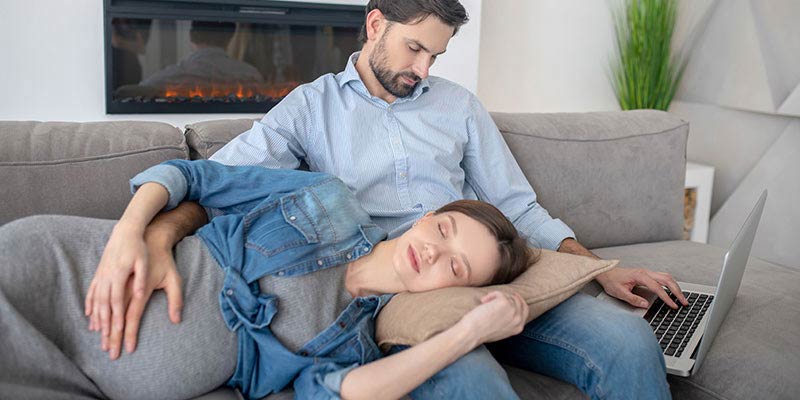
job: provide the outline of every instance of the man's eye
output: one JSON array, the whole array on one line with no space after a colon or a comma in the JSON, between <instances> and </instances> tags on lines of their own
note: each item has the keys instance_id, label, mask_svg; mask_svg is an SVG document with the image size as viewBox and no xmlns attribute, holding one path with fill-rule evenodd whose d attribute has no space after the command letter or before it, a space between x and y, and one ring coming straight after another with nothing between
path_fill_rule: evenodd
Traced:
<instances>
[{"instance_id":1,"label":"man's eye","mask_svg":"<svg viewBox=\"0 0 800 400\"><path fill-rule=\"evenodd\" d=\"M440 233L443 239L444 237L445 239L445 234L441 223L437 223L438 228Z\"/></svg>"},{"instance_id":2,"label":"man's eye","mask_svg":"<svg viewBox=\"0 0 800 400\"><path fill-rule=\"evenodd\" d=\"M418 48L409 47L410 50L414 52L418 52L421 50Z\"/></svg>"}]
</instances>

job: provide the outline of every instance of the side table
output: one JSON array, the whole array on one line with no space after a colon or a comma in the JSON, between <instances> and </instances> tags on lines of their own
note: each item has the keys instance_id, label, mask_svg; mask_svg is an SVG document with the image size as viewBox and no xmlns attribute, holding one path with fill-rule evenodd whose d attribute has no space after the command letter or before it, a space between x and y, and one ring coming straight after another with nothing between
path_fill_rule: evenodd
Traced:
<instances>
[{"instance_id":1,"label":"side table","mask_svg":"<svg viewBox=\"0 0 800 400\"><path fill-rule=\"evenodd\" d=\"M694 221L689 240L701 243L707 243L709 224L714 171L714 167L687 161L685 183L686 189L695 191L696 201L694 209L693 221Z\"/></svg>"}]
</instances>

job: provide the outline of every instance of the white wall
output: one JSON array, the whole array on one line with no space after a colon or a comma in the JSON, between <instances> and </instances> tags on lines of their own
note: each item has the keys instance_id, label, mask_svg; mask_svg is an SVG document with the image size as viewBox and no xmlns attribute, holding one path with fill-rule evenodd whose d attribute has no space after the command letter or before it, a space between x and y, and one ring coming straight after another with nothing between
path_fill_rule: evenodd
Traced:
<instances>
[{"instance_id":1,"label":"white wall","mask_svg":"<svg viewBox=\"0 0 800 400\"><path fill-rule=\"evenodd\" d=\"M490 111L519 112L604 111L619 109L607 73L610 55L614 45L610 9L607 1L589 0L492 0L484 3L483 8L478 96Z\"/></svg>"},{"instance_id":2,"label":"white wall","mask_svg":"<svg viewBox=\"0 0 800 400\"><path fill-rule=\"evenodd\" d=\"M0 120L94 121L99 120L153 120L166 122L178 126L197 121L222 118L259 117L259 114L172 114L106 115L104 99L103 9L101 0L40 1L0 0L0 47L2 54L0 65ZM478 57L481 11L481 0L461 0L472 19L451 42L446 56L437 61L431 73L456 81L472 91L477 92ZM316 2L365 5L367 0L329 0Z\"/></svg>"}]
</instances>

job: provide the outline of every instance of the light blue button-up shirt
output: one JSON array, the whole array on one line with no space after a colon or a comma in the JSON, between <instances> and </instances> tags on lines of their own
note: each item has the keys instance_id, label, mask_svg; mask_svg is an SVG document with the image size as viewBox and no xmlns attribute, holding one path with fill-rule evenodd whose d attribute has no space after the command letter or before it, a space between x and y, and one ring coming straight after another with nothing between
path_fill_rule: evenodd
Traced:
<instances>
[{"instance_id":1,"label":"light blue button-up shirt","mask_svg":"<svg viewBox=\"0 0 800 400\"><path fill-rule=\"evenodd\" d=\"M576 236L560 219L554 219L536 202L536 195L512 155L489 114L473 94L461 86L442 78L431 76L421 81L410 95L390 103L369 94L355 67L359 52L352 54L343 73L323 75L314 81L297 87L248 131L238 136L213 155L210 159L229 165L259 165L271 168L294 169L304 160L311 170L334 174L347 184L376 224L388 231L390 237L396 237L409 228L412 223L426 213L458 199L479 199L495 205L509 218L533 246L556 250L563 239Z\"/></svg>"}]
</instances>

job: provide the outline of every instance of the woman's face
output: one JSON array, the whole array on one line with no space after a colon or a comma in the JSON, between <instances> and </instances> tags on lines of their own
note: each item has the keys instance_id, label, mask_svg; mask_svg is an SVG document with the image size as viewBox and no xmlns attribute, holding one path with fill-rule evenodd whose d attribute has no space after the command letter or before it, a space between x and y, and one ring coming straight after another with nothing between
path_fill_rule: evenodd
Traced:
<instances>
[{"instance_id":1,"label":"woman's face","mask_svg":"<svg viewBox=\"0 0 800 400\"><path fill-rule=\"evenodd\" d=\"M458 212L447 212L438 214L428 213L398 239L392 261L396 273L409 291L416 292L454 286L481 286L488 283L499 266L500 256L496 239L486 227L476 220Z\"/></svg>"}]
</instances>

